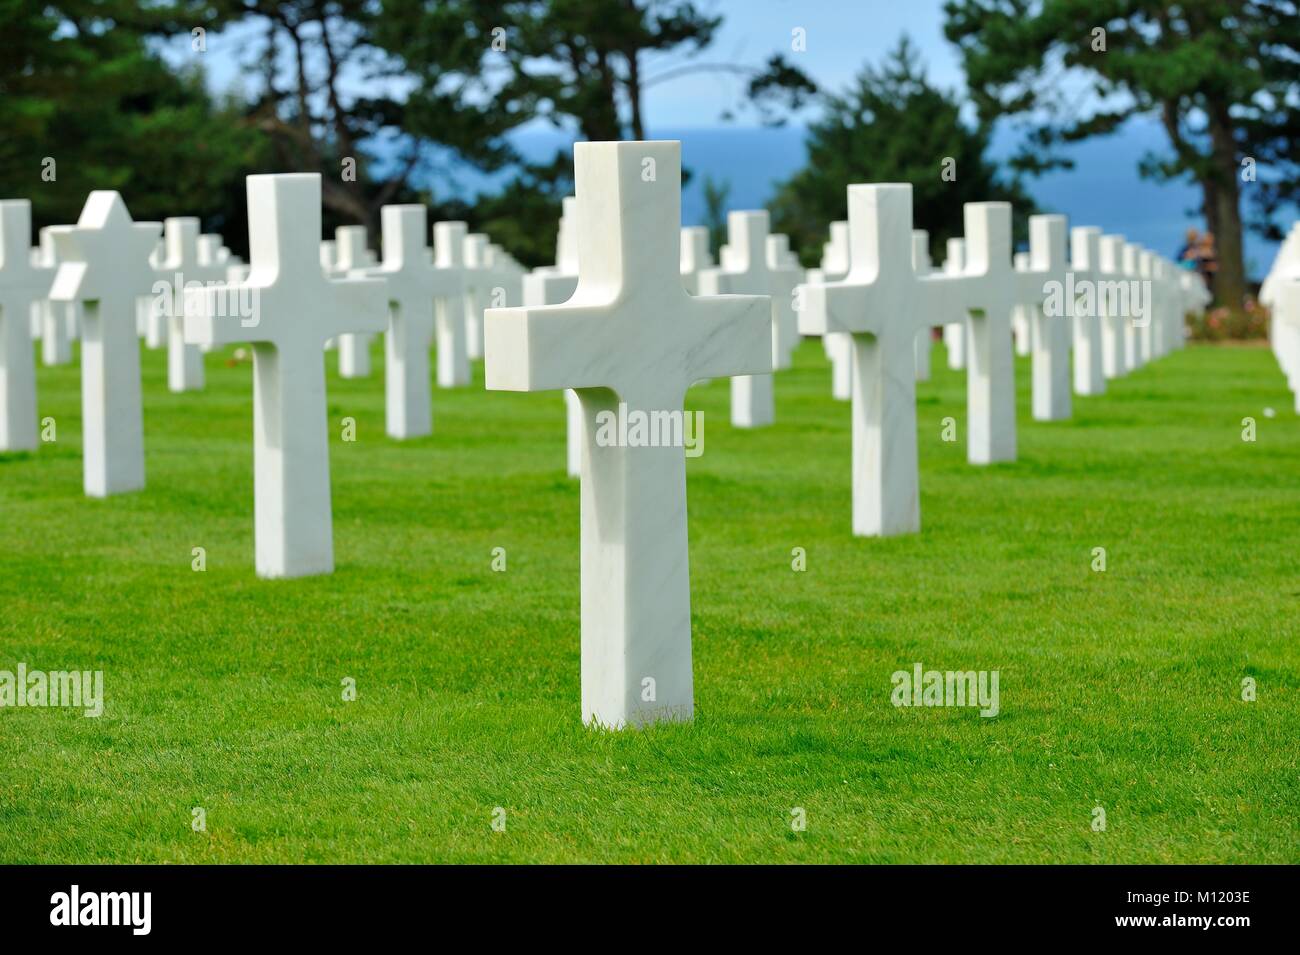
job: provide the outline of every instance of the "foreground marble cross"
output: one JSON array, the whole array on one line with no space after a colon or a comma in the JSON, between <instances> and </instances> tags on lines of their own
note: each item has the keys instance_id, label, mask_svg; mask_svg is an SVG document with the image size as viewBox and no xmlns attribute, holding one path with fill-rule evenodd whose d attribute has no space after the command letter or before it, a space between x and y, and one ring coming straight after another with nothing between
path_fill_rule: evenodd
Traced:
<instances>
[{"instance_id":1,"label":"foreground marble cross","mask_svg":"<svg viewBox=\"0 0 1300 955\"><path fill-rule=\"evenodd\" d=\"M383 260L381 266L365 271L369 277L383 279L389 305L388 329L385 338L385 418L387 435L400 440L432 434L432 419L429 356L435 329L435 297L441 286L425 240L428 233L427 208L421 204L382 206L381 219Z\"/></svg>"},{"instance_id":2,"label":"foreground marble cross","mask_svg":"<svg viewBox=\"0 0 1300 955\"><path fill-rule=\"evenodd\" d=\"M292 577L333 571L332 519L323 345L326 338L352 332L379 333L385 328L387 307L383 281L363 278L328 280L320 268L321 183L319 174L251 175L247 181L251 268L246 286L214 286L186 294L185 338L192 343L218 345L246 342L252 343L254 374L255 551L257 573L264 577ZM252 315L241 315L230 303L235 298L252 303Z\"/></svg>"},{"instance_id":3,"label":"foreground marble cross","mask_svg":"<svg viewBox=\"0 0 1300 955\"><path fill-rule=\"evenodd\" d=\"M55 241L60 263L50 295L51 302L81 303L84 488L87 496L100 497L142 489L145 482L139 343L137 328L137 301L149 296L154 276L149 260L162 230L161 222L133 223L120 195L114 191L92 191L75 226L56 228Z\"/></svg>"},{"instance_id":4,"label":"foreground marble cross","mask_svg":"<svg viewBox=\"0 0 1300 955\"><path fill-rule=\"evenodd\" d=\"M1067 295L1073 300L1069 303L1073 319L1074 391L1080 395L1102 395L1105 390L1100 319L1096 303L1095 285L1101 278L1099 266L1101 232L1097 227L1082 226L1071 229L1071 253L1070 272ZM1073 290L1080 286L1093 292L1075 300Z\"/></svg>"},{"instance_id":5,"label":"foreground marble cross","mask_svg":"<svg viewBox=\"0 0 1300 955\"><path fill-rule=\"evenodd\" d=\"M0 451L36 450L38 444L36 382L31 332L32 305L46 299L54 277L53 269L33 265L31 250L31 213L29 200L0 200Z\"/></svg>"},{"instance_id":6,"label":"foreground marble cross","mask_svg":"<svg viewBox=\"0 0 1300 955\"><path fill-rule=\"evenodd\" d=\"M1024 270L1017 271L1018 293L1017 300L1026 311L1031 352L1031 402L1033 419L1041 421L1067 420L1071 414L1070 353L1071 310L1065 300L1065 286L1067 269L1067 219L1062 215L1036 215L1030 217L1030 250Z\"/></svg>"},{"instance_id":7,"label":"foreground marble cross","mask_svg":"<svg viewBox=\"0 0 1300 955\"><path fill-rule=\"evenodd\" d=\"M720 266L703 271L698 278L699 294L706 296L741 293L771 296L773 282L768 263L766 246L769 233L769 214L765 211L735 211L728 214L728 244ZM738 428L752 428L770 425L775 421L774 374L733 376L730 383L731 409L731 424ZM773 367L777 362L780 331L779 303L773 302L769 332L773 345Z\"/></svg>"},{"instance_id":8,"label":"foreground marble cross","mask_svg":"<svg viewBox=\"0 0 1300 955\"><path fill-rule=\"evenodd\" d=\"M680 144L676 142L576 143L575 170L580 222L578 287L564 305L489 310L485 315L487 388L526 391L577 388L586 418L581 487L582 710L584 722L614 727L693 716L690 595L684 447L652 422L680 421L686 388L700 379L771 371L771 305L765 297L741 296L713 299L688 295L680 279ZM611 418L627 422L627 429L610 427Z\"/></svg>"},{"instance_id":9,"label":"foreground marble cross","mask_svg":"<svg viewBox=\"0 0 1300 955\"><path fill-rule=\"evenodd\" d=\"M917 275L912 260L912 187L908 184L850 185L848 193L851 268L841 281L803 286L805 308L800 312L800 330L805 334L844 337L849 343L852 376L852 529L858 536L888 536L920 530L918 450L916 420L915 339L919 328L948 325L964 314L961 296L963 277L951 274Z\"/></svg>"}]
</instances>

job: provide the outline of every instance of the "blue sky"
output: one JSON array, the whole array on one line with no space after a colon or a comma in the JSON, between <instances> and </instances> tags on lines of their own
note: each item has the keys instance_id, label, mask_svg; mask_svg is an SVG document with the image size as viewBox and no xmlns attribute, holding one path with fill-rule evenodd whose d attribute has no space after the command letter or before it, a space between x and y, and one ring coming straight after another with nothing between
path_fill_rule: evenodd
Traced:
<instances>
[{"instance_id":1,"label":"blue sky","mask_svg":"<svg viewBox=\"0 0 1300 955\"><path fill-rule=\"evenodd\" d=\"M726 19L706 59L759 64L775 52L784 52L823 88L838 89L846 86L866 62L878 63L905 31L914 40L928 66L931 80L944 87L960 89L964 84L956 50L943 38L941 0L762 0L718 0L712 5ZM645 106L648 126L681 127L715 124L720 113L734 102L741 82L733 77L698 75L666 82L647 91ZM792 31L797 27L806 30L807 50L799 53L791 50ZM680 56L664 60L664 65L681 61Z\"/></svg>"}]
</instances>

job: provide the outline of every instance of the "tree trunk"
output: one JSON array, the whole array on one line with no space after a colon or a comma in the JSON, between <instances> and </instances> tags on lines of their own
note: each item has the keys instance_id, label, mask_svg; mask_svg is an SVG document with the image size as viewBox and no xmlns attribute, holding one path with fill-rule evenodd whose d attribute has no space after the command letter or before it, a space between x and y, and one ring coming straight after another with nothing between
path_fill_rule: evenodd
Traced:
<instances>
[{"instance_id":1,"label":"tree trunk","mask_svg":"<svg viewBox=\"0 0 1300 955\"><path fill-rule=\"evenodd\" d=\"M1212 188L1206 188L1207 218L1213 225L1218 257L1218 271L1213 280L1214 299L1220 304L1235 308L1241 307L1246 293L1242 220L1240 212L1239 165L1232 121L1226 104L1212 103L1208 112L1212 162L1210 173Z\"/></svg>"}]
</instances>

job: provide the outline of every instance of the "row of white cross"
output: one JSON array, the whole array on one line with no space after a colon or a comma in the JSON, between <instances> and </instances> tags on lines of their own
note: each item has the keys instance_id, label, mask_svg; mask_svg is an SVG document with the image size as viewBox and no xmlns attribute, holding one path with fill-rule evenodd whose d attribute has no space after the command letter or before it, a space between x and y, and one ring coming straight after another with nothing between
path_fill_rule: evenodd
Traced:
<instances>
[{"instance_id":1,"label":"row of white cross","mask_svg":"<svg viewBox=\"0 0 1300 955\"><path fill-rule=\"evenodd\" d=\"M0 376L5 382L0 448L35 445L19 427L36 422L34 386L12 387L31 357L28 314L32 302L81 306L86 491L100 497L144 484L136 307L162 272L230 282L187 289L165 333L177 380L192 383L201 375L201 348L247 342L253 348L256 567L267 578L329 572L333 564L323 348L336 340L343 375L368 374L369 337L385 331L387 431L397 439L430 433L428 349L436 333L439 386L453 387L469 381L469 358L484 356L488 389L569 391L569 470L581 473L583 719L610 726L689 717L693 706L684 454L681 446L633 446L596 440L602 415L624 409L680 413L688 386L706 378L731 377L732 421L736 427L761 427L774 421L773 370L788 367L799 333L823 336L836 363L835 391L853 399L853 531L866 536L919 530L915 379L928 373L930 328L944 326L952 357L968 366L969 458L974 464L1015 459L1013 325L1032 350L1035 418L1068 417L1071 344L1075 355L1075 391L1096 395L1108 374L1119 375L1180 343L1183 310L1204 306L1196 288L1161 258L1091 229L1074 229L1068 260L1063 217L1033 217L1028 260L1013 266L1009 205L994 202L966 206L966 237L950 243L948 264L931 272L923 233L913 231L909 185L851 186L848 222L834 225L822 269L803 276L783 236L769 235L766 212L733 213L715 266L703 229L680 230L680 145L674 141L575 145L576 198L565 201L555 266L524 275L505 254L458 223L436 223L431 249L424 206L383 208L382 263L367 259L364 230L347 226L322 245L319 176L304 174L249 177L250 266L222 262L217 248L199 258L195 220L168 220L163 253L153 256L162 225L132 222L116 192L93 192L77 226L51 229L58 269L31 267L27 203L0 203ZM1095 283L1147 281L1148 323L1098 309Z\"/></svg>"}]
</instances>

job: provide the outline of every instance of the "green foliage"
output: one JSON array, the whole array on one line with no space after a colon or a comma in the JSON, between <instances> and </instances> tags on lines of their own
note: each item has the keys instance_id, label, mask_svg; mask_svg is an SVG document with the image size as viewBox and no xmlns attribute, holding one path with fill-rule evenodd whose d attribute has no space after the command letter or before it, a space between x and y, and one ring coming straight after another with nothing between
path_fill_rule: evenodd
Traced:
<instances>
[{"instance_id":1,"label":"green foliage","mask_svg":"<svg viewBox=\"0 0 1300 955\"><path fill-rule=\"evenodd\" d=\"M719 182L707 175L702 183L702 192L705 205L704 224L709 233L710 248L715 254L727 241L728 234L727 219L727 204L731 189L729 182Z\"/></svg>"},{"instance_id":2,"label":"green foliage","mask_svg":"<svg viewBox=\"0 0 1300 955\"><path fill-rule=\"evenodd\" d=\"M910 182L913 186L914 226L929 230L932 259L941 262L946 239L963 234L963 202L1004 200L1012 202L1018 236L1024 236L1026 216L1035 208L1018 183L1002 181L994 164L986 158L990 134L987 125L972 126L962 120L960 99L930 84L913 45L905 35L879 67L866 66L849 89L824 97L824 117L809 126L807 165L777 189L771 203L774 231L788 233L805 266L817 265L829 222L846 218L846 186L864 182ZM951 158L954 178L944 179L945 160Z\"/></svg>"},{"instance_id":3,"label":"green foliage","mask_svg":"<svg viewBox=\"0 0 1300 955\"><path fill-rule=\"evenodd\" d=\"M709 48L722 21L695 0L551 0L523 3L512 0L459 0L430 4L417 0L391 0L375 25L373 39L416 82L403 107L403 130L413 137L449 142L446 104L453 96L479 105L483 111L455 114L496 128L471 125L465 129L481 143L531 119L572 131L575 139L594 141L649 138L643 106L644 92L653 86L700 73L732 73L746 79L746 94L737 108L753 108L765 122L778 123L786 110L800 107L815 88L809 77L777 55L760 66L692 59ZM500 221L504 233L498 240L523 263L554 262L554 242L559 198L572 190L571 151L566 148L544 163L529 166L503 146L490 159L519 169L519 178L502 196L484 198L483 221ZM644 74L646 59L671 52L687 62L658 74Z\"/></svg>"},{"instance_id":4,"label":"green foliage","mask_svg":"<svg viewBox=\"0 0 1300 955\"><path fill-rule=\"evenodd\" d=\"M244 123L237 105L214 101L205 90L203 73L196 68L177 73L149 50L148 38L180 30L180 22L203 23L202 11L184 3L142 6L117 0L40 4L8 0L0 3L0 35L7 37L0 63L0 195L31 198L35 225L75 222L90 190L121 190L135 219L187 214L201 216L206 228L225 229L231 194L242 191L244 173L257 170L265 159L260 137Z\"/></svg>"},{"instance_id":5,"label":"green foliage","mask_svg":"<svg viewBox=\"0 0 1300 955\"><path fill-rule=\"evenodd\" d=\"M1064 143L1111 132L1135 114L1157 117L1169 137L1170 153L1147 155L1140 165L1143 174L1163 179L1189 177L1201 184L1206 222L1218 238L1220 263L1215 294L1238 307L1245 291L1241 199L1247 199L1251 225L1267 237L1280 238L1278 213L1300 197L1300 18L1292 0L1204 0L1170 3L1165 0L947 0L945 33L960 46L972 98L986 121L1009 115L1024 118L1030 133L1015 163L1019 169L1036 172L1068 164L1058 149ZM1260 174L1255 182L1242 179L1242 159L1255 158Z\"/></svg>"}]
</instances>

